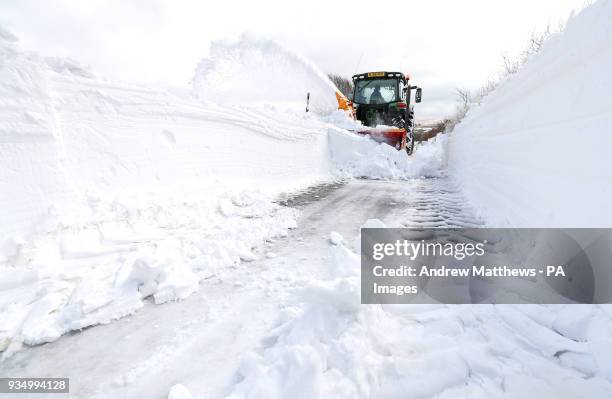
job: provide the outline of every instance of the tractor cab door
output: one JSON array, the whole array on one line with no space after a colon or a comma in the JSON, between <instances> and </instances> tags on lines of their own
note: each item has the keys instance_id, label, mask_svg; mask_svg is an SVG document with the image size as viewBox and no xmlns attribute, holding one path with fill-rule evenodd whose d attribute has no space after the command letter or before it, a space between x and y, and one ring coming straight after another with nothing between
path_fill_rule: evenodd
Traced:
<instances>
[{"instance_id":1,"label":"tractor cab door","mask_svg":"<svg viewBox=\"0 0 612 399\"><path fill-rule=\"evenodd\" d=\"M413 113L410 111L412 107L411 104L411 92L409 82L402 79L399 82L399 90L401 98L401 101L407 104L405 111L405 120L407 125L412 125L412 117Z\"/></svg>"}]
</instances>

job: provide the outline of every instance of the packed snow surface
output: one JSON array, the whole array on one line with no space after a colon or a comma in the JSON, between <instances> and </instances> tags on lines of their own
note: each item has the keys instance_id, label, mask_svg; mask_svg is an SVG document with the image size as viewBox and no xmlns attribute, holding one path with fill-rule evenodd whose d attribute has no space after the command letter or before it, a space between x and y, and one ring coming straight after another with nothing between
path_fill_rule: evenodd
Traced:
<instances>
[{"instance_id":1,"label":"packed snow surface","mask_svg":"<svg viewBox=\"0 0 612 399\"><path fill-rule=\"evenodd\" d=\"M454 129L449 145L449 169L463 185L465 195L493 225L502 226L551 227L608 227L612 225L612 214L609 210L612 198L612 161L609 153L612 146L612 57L612 1L600 0L569 20L564 32L552 37L537 55L484 99L481 105L473 104L465 119Z\"/></svg>"}]
</instances>

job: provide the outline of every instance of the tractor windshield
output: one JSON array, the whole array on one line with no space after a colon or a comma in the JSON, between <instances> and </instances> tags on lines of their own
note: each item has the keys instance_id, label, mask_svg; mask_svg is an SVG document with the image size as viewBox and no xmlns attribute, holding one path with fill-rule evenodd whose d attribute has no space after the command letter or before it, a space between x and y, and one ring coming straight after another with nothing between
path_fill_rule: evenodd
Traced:
<instances>
[{"instance_id":1,"label":"tractor windshield","mask_svg":"<svg viewBox=\"0 0 612 399\"><path fill-rule=\"evenodd\" d=\"M361 80L356 81L354 95L354 102L360 104L383 104L398 101L398 80L396 79L382 78L384 79Z\"/></svg>"}]
</instances>

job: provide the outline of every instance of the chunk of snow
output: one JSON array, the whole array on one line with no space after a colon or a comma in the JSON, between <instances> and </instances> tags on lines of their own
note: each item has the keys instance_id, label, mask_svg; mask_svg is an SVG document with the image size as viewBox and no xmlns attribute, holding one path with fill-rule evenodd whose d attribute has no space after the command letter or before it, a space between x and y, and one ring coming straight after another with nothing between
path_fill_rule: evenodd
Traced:
<instances>
[{"instance_id":1,"label":"chunk of snow","mask_svg":"<svg viewBox=\"0 0 612 399\"><path fill-rule=\"evenodd\" d=\"M193 399L193 397L191 393L184 385L180 384L176 384L171 387L171 388L168 395L168 399Z\"/></svg>"},{"instance_id":2,"label":"chunk of snow","mask_svg":"<svg viewBox=\"0 0 612 399\"><path fill-rule=\"evenodd\" d=\"M342 243L343 242L343 238L342 235L336 232L331 232L329 238L330 243L334 245L338 245Z\"/></svg>"}]
</instances>

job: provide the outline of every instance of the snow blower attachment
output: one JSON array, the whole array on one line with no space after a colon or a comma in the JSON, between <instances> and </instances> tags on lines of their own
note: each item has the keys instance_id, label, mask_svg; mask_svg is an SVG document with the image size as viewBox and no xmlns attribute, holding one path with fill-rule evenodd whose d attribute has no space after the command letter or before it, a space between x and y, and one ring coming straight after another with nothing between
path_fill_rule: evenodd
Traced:
<instances>
[{"instance_id":1,"label":"snow blower attachment","mask_svg":"<svg viewBox=\"0 0 612 399\"><path fill-rule=\"evenodd\" d=\"M415 89L415 103L421 102L422 89L415 86L410 86L409 76L398 72L370 72L352 76L354 88L350 100L340 92L336 92L339 109L347 111L352 118L360 121L363 125L363 129L356 131L356 133L369 136L376 141L388 144L399 150L405 149L408 155L411 155L414 149L414 109L410 102L412 89Z\"/></svg>"}]
</instances>

